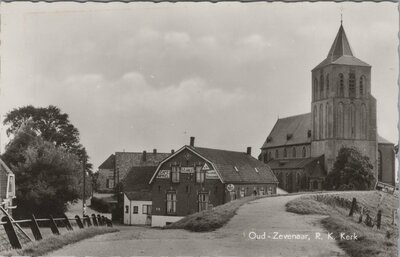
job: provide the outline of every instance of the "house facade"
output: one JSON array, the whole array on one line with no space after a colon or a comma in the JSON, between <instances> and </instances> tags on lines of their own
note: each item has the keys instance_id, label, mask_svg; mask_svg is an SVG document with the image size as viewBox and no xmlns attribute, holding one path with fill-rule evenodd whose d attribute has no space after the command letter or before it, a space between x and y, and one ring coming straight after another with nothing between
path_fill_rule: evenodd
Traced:
<instances>
[{"instance_id":1,"label":"house facade","mask_svg":"<svg viewBox=\"0 0 400 257\"><path fill-rule=\"evenodd\" d=\"M176 221L192 213L208 209L242 197L253 195L275 194L278 181L269 167L251 156L251 150L249 147L247 152L238 152L215 149L196 147L194 145L194 138L191 138L191 145L183 147L160 163L150 181L152 189L152 226L162 226Z\"/></svg>"},{"instance_id":2,"label":"house facade","mask_svg":"<svg viewBox=\"0 0 400 257\"><path fill-rule=\"evenodd\" d=\"M15 191L15 175L1 159L0 158L0 198L1 206L10 214L12 214L12 208L13 210L16 206L13 205L13 200L16 196Z\"/></svg>"},{"instance_id":3,"label":"house facade","mask_svg":"<svg viewBox=\"0 0 400 257\"><path fill-rule=\"evenodd\" d=\"M262 146L259 159L270 165L280 181L283 189L292 192L307 190L319 190L323 188L323 183L327 173L331 171L339 150L343 147L355 147L364 155L368 157L374 168L375 177L379 180L394 185L394 145L377 135L376 100L371 93L371 66L354 56L345 32L343 26L341 25L327 57L311 71L311 82L312 93L311 112L304 114L278 119L275 125Z\"/></svg>"}]
</instances>

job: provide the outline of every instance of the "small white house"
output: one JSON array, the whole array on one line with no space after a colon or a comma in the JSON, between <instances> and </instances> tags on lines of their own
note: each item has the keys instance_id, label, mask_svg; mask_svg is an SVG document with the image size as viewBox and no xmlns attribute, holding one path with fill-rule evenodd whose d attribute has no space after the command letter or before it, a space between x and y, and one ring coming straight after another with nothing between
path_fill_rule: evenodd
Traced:
<instances>
[{"instance_id":1,"label":"small white house","mask_svg":"<svg viewBox=\"0 0 400 257\"><path fill-rule=\"evenodd\" d=\"M152 207L151 192L124 192L124 216L123 223L126 225L151 225L151 215Z\"/></svg>"}]
</instances>

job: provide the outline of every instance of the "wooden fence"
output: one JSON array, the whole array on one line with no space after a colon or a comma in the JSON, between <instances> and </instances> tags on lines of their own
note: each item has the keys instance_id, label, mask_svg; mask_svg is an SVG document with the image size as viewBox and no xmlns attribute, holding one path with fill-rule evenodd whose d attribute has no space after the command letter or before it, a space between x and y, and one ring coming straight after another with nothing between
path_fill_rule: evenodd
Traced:
<instances>
[{"instance_id":1,"label":"wooden fence","mask_svg":"<svg viewBox=\"0 0 400 257\"><path fill-rule=\"evenodd\" d=\"M93 226L105 226L112 227L112 222L110 219L103 216L92 214L91 216L85 215L82 218L77 215L73 218L69 218L66 216L58 218L54 218L50 216L46 219L36 219L34 215L29 219L21 220L13 220L11 216L7 215L2 218L0 222L4 229L5 235L0 235L1 249L3 250L7 250L11 248L17 249L21 249L24 244L43 239L43 230L46 228L50 228L53 235L60 235L60 229L62 228L72 232L74 229L84 229ZM29 227L32 236L28 235ZM28 228L26 232L21 227Z\"/></svg>"}]
</instances>

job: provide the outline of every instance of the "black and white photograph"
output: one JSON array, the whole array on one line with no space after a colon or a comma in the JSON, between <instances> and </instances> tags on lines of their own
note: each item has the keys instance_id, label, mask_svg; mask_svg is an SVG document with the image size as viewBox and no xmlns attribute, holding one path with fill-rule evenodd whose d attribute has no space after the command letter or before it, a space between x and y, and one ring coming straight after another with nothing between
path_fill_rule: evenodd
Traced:
<instances>
[{"instance_id":1,"label":"black and white photograph","mask_svg":"<svg viewBox=\"0 0 400 257\"><path fill-rule=\"evenodd\" d=\"M322 257L398 257L399 216L398 165L399 135L398 87L399 75L399 10L396 2L215 2L26 2L0 2L0 256L147 256Z\"/></svg>"}]
</instances>

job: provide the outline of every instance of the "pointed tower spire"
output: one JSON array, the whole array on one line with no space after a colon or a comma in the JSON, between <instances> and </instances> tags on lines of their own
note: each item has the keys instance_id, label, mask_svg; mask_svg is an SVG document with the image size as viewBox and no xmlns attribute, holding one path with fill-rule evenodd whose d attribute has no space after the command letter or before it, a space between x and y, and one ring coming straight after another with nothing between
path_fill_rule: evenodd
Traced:
<instances>
[{"instance_id":1,"label":"pointed tower spire","mask_svg":"<svg viewBox=\"0 0 400 257\"><path fill-rule=\"evenodd\" d=\"M328 54L328 59L329 57L333 61L337 59L342 56L353 56L353 54L348 40L342 24L342 20L341 19L341 24L338 32L334 41Z\"/></svg>"}]
</instances>

